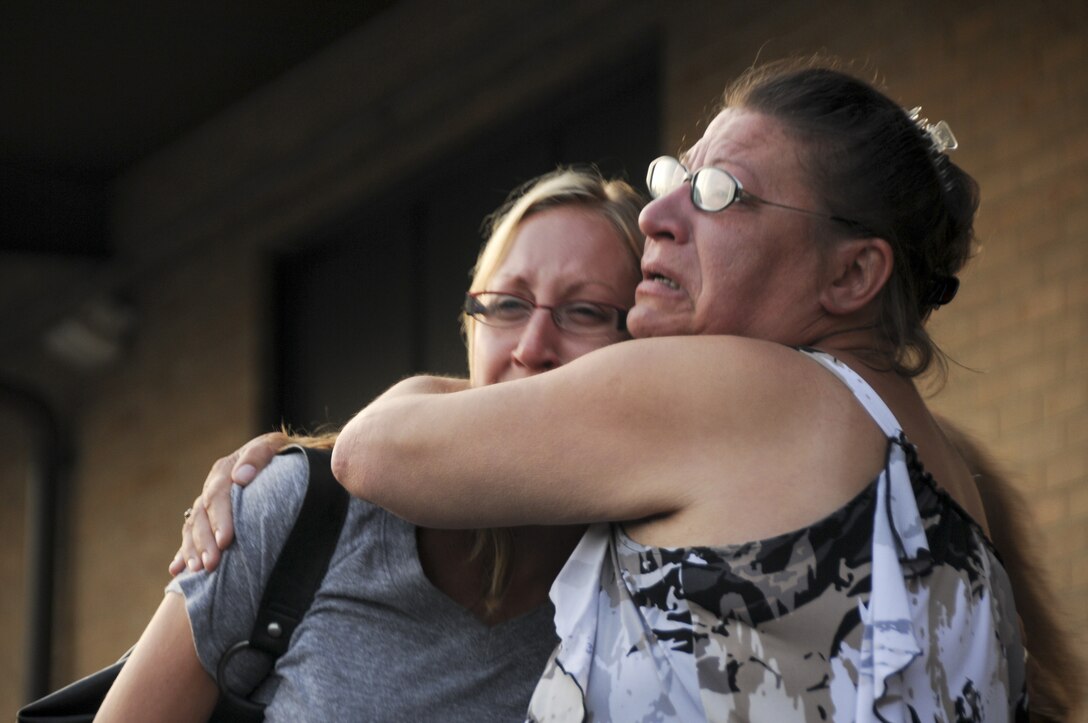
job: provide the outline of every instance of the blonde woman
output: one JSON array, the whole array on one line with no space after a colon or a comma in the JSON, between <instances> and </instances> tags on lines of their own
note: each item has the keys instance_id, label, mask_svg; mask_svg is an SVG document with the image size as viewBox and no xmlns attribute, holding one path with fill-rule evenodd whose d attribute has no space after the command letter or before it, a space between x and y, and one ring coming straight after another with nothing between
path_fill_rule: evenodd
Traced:
<instances>
[{"instance_id":1,"label":"blonde woman","mask_svg":"<svg viewBox=\"0 0 1088 723\"><path fill-rule=\"evenodd\" d=\"M323 584L285 654L253 697L265 704L267 720L423 720L506 721L520 717L554 640L548 587L582 532L578 527L527 527L496 533L418 528L366 502L354 501ZM473 386L529 377L561 366L592 349L626 339L625 315L632 302L642 244L635 225L642 200L628 185L585 172L561 171L542 177L519 191L494 217L464 309ZM234 493L232 514L235 540L211 573L189 571L175 580L103 705L99 720L204 720L216 702L215 670L227 644L247 636L270 567L294 519L305 488L306 470L301 454L277 457L255 483Z\"/></svg>"}]
</instances>

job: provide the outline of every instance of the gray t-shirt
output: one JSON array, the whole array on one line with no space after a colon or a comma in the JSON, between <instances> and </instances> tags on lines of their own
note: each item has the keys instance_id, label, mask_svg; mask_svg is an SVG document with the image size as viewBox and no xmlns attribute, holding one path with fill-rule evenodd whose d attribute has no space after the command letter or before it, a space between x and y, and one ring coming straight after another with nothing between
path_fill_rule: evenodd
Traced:
<instances>
[{"instance_id":1,"label":"gray t-shirt","mask_svg":"<svg viewBox=\"0 0 1088 723\"><path fill-rule=\"evenodd\" d=\"M295 631L289 648L253 698L268 703L266 721L350 720L371 721L523 721L530 695L556 642L550 603L499 626L487 627L433 586L424 575L417 555L415 527L376 506L354 498L327 574L308 613ZM308 471L304 454L279 455L252 485L232 491L236 538L214 573L184 573L166 588L184 595L201 663L213 678L223 652L233 643L248 637L268 577L301 505ZM231 661L232 689L252 689L254 671Z\"/></svg>"}]
</instances>

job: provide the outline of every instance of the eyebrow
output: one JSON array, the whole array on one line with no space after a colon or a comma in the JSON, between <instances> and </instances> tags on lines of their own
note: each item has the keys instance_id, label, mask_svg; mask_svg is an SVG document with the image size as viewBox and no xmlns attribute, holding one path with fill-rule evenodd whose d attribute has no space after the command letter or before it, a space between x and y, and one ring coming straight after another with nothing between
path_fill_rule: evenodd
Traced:
<instances>
[{"instance_id":1,"label":"eyebrow","mask_svg":"<svg viewBox=\"0 0 1088 723\"><path fill-rule=\"evenodd\" d=\"M501 279L501 285L516 287L529 292L534 283L523 274L519 274ZM606 288L610 287L606 282L594 280L580 280L563 287L564 293L578 293L587 287L592 286L597 286ZM491 286L494 281L500 278L497 274L488 285Z\"/></svg>"},{"instance_id":2,"label":"eyebrow","mask_svg":"<svg viewBox=\"0 0 1088 723\"><path fill-rule=\"evenodd\" d=\"M580 295L590 293L593 297L597 295L591 293L591 288L603 291L607 294L618 294L617 290L604 281L588 280L586 281L579 281L563 288L559 297L568 301L590 301L596 303L614 303ZM497 284L493 283L495 279L490 282L486 291L495 291L499 293L510 293L530 298L535 301L537 295L533 293L529 281L523 276L519 275L502 281ZM496 289L495 285L514 289L509 291Z\"/></svg>"}]
</instances>

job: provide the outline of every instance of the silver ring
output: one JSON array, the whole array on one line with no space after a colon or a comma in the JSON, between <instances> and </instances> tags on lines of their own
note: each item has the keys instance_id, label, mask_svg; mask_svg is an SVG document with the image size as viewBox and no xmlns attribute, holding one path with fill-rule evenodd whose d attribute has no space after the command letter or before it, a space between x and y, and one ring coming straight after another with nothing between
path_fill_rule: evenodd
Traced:
<instances>
[{"instance_id":1,"label":"silver ring","mask_svg":"<svg viewBox=\"0 0 1088 723\"><path fill-rule=\"evenodd\" d=\"M183 516L186 521L190 519L193 514L193 509L194 508L190 507L184 511Z\"/></svg>"}]
</instances>

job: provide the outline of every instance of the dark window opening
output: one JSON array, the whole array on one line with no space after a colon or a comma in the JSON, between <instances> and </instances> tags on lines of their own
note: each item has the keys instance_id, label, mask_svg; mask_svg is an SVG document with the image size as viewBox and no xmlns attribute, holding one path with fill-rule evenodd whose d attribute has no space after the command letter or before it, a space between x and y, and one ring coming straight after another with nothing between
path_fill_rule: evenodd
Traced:
<instances>
[{"instance_id":1,"label":"dark window opening","mask_svg":"<svg viewBox=\"0 0 1088 723\"><path fill-rule=\"evenodd\" d=\"M465 374L468 366L457 314L482 240L481 221L502 202L511 188L560 164L594 163L608 176L622 176L641 188L646 165L656 154L659 135L657 63L653 52L645 52L555 97L543 99L535 110L498 128L489 129L462 149L446 155L405 184L379 198L367 198L355 214L301 249L281 255L274 263L271 386L266 426L286 422L294 428L312 430L322 424L340 425L389 385L411 373Z\"/></svg>"}]
</instances>

